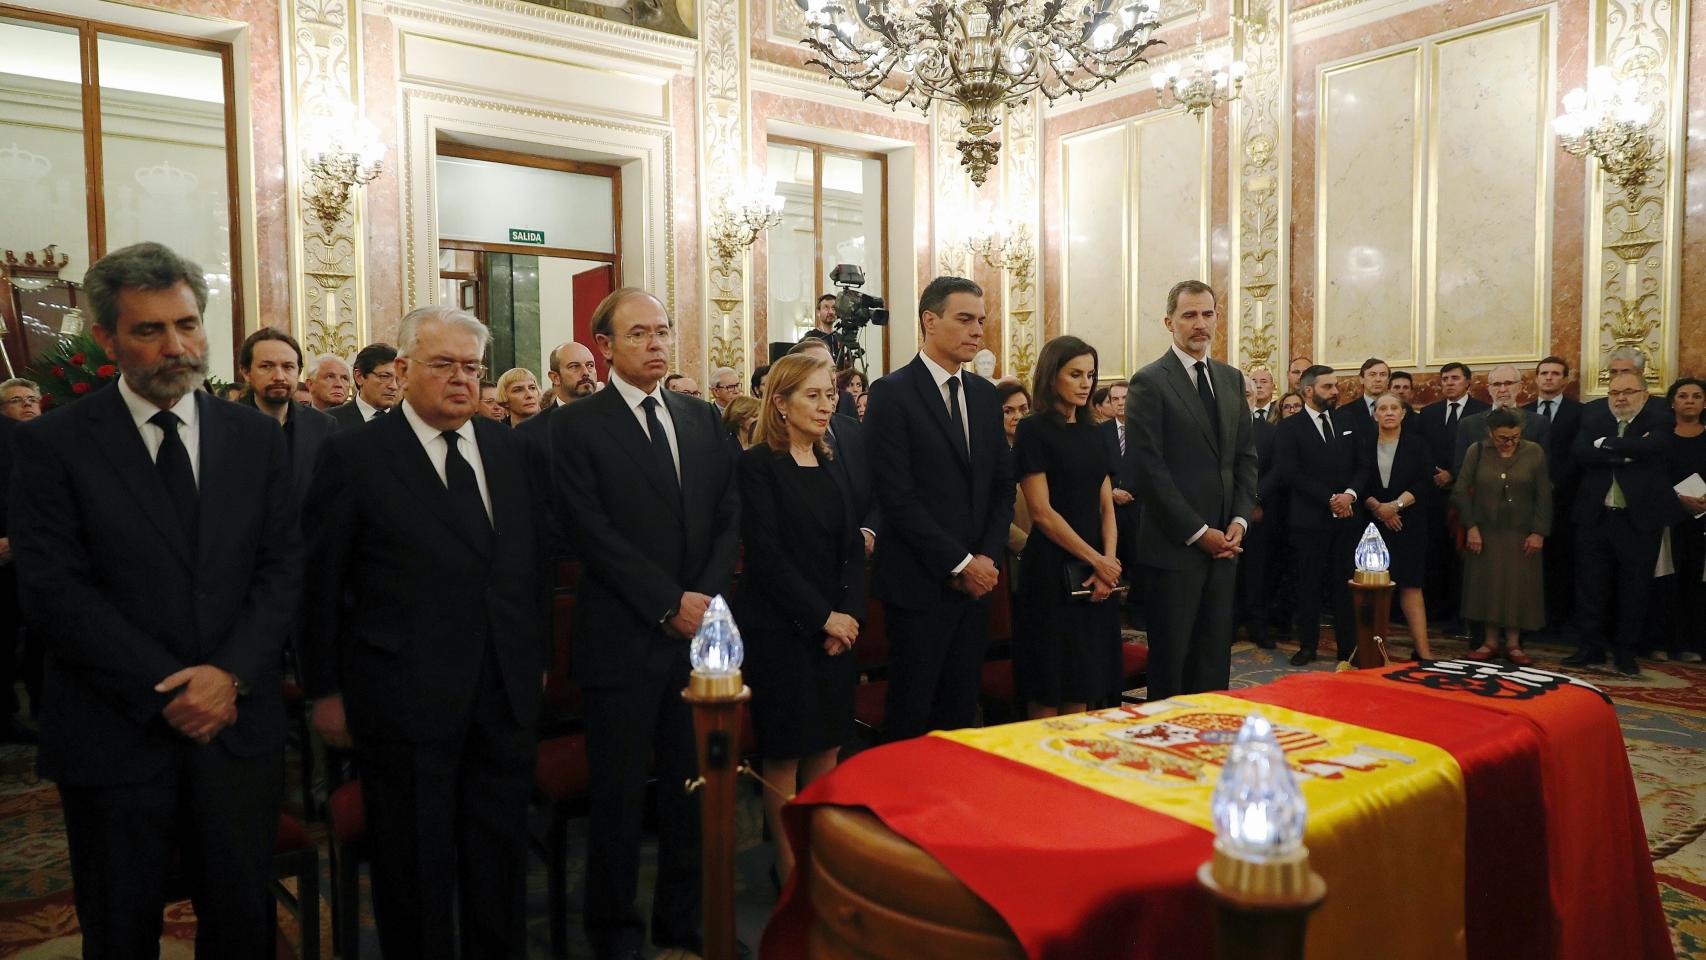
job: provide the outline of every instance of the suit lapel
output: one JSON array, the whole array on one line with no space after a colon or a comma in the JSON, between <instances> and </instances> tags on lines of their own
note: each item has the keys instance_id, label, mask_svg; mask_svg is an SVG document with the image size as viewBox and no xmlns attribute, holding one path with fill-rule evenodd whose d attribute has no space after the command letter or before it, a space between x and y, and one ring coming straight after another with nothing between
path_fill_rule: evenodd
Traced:
<instances>
[{"instance_id":1,"label":"suit lapel","mask_svg":"<svg viewBox=\"0 0 1706 960\"><path fill-rule=\"evenodd\" d=\"M1170 349L1159 361L1167 372L1167 380L1180 402L1186 407L1193 422L1202 430L1217 451L1219 447L1219 432L1209 420L1201 399L1181 362ZM1212 365L1204 369L1212 378Z\"/></svg>"},{"instance_id":2,"label":"suit lapel","mask_svg":"<svg viewBox=\"0 0 1706 960\"><path fill-rule=\"evenodd\" d=\"M84 402L93 404L91 423L97 446L109 460L118 475L127 481L123 484L137 500L142 512L159 531L182 561L193 568L193 559L187 537L178 521L162 481L116 384Z\"/></svg>"},{"instance_id":3,"label":"suit lapel","mask_svg":"<svg viewBox=\"0 0 1706 960\"><path fill-rule=\"evenodd\" d=\"M678 514L683 518L702 516L708 505L697 505L694 510L687 510L685 502L690 490L705 489L700 471L707 466L706 459L697 453L709 438L703 428L703 401L659 388L658 393L669 412L675 431L680 497L665 497L674 503Z\"/></svg>"},{"instance_id":4,"label":"suit lapel","mask_svg":"<svg viewBox=\"0 0 1706 960\"><path fill-rule=\"evenodd\" d=\"M467 545L483 552L487 547L473 542L469 534L457 520L449 498L449 493L406 417L398 411L384 416L378 428L372 431L376 439L389 449L391 455L386 458L396 476L449 529Z\"/></svg>"},{"instance_id":5,"label":"suit lapel","mask_svg":"<svg viewBox=\"0 0 1706 960\"><path fill-rule=\"evenodd\" d=\"M523 467L512 464L509 458L513 446L500 443L493 432L504 429L494 424L486 424L477 416L474 421L476 440L479 444L482 467L490 500L494 533L500 537L512 531L512 522L519 504L529 502L526 488L518 488L519 484L524 483Z\"/></svg>"},{"instance_id":6,"label":"suit lapel","mask_svg":"<svg viewBox=\"0 0 1706 960\"><path fill-rule=\"evenodd\" d=\"M589 403L608 395L601 412L609 421L609 434L615 445L631 459L641 475L645 476L660 496L679 515L683 509L677 496L667 483L667 479L659 475L659 469L653 458L648 437L620 392L613 386L582 402ZM677 437L678 447L682 444L678 423Z\"/></svg>"},{"instance_id":7,"label":"suit lapel","mask_svg":"<svg viewBox=\"0 0 1706 960\"><path fill-rule=\"evenodd\" d=\"M218 408L215 399L198 393L196 400L199 425L199 470L198 489L199 511L197 559L205 558L224 533L212 519L232 515L226 506L233 491L235 472L234 421ZM250 491L251 496L264 496L264 491Z\"/></svg>"},{"instance_id":8,"label":"suit lapel","mask_svg":"<svg viewBox=\"0 0 1706 960\"><path fill-rule=\"evenodd\" d=\"M956 434L942 393L921 354L913 362L915 374L914 383L926 407L952 449L961 465L969 474L970 462L965 436ZM965 386L962 380L962 395ZM970 405L968 400L967 407L969 413Z\"/></svg>"}]
</instances>

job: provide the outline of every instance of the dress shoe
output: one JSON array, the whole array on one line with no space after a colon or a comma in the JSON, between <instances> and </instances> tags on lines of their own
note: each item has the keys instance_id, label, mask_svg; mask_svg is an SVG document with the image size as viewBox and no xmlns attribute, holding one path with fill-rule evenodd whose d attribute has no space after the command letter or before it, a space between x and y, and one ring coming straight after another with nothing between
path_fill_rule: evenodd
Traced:
<instances>
[{"instance_id":1,"label":"dress shoe","mask_svg":"<svg viewBox=\"0 0 1706 960\"><path fill-rule=\"evenodd\" d=\"M1561 664L1566 667L1578 668L1602 664L1606 663L1606 657L1603 651L1596 651L1582 648L1573 654L1562 659Z\"/></svg>"},{"instance_id":2,"label":"dress shoe","mask_svg":"<svg viewBox=\"0 0 1706 960\"><path fill-rule=\"evenodd\" d=\"M1641 673L1636 657L1632 654L1625 652L1619 652L1614 659L1617 672L1626 677L1639 677Z\"/></svg>"},{"instance_id":3,"label":"dress shoe","mask_svg":"<svg viewBox=\"0 0 1706 960\"><path fill-rule=\"evenodd\" d=\"M1312 650L1301 649L1291 657L1289 662L1293 666L1305 666L1313 662L1317 656L1316 652Z\"/></svg>"}]
</instances>

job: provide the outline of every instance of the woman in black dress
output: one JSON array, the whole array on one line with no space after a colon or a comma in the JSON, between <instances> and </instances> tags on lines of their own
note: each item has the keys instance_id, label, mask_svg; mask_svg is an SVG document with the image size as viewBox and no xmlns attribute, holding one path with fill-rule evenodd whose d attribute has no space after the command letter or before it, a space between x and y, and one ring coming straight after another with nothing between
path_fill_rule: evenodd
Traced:
<instances>
[{"instance_id":1,"label":"woman in black dress","mask_svg":"<svg viewBox=\"0 0 1706 960\"><path fill-rule=\"evenodd\" d=\"M771 367L753 445L741 454L738 467L744 566L733 611L746 643L746 672L753 692L751 710L764 779L791 795L836 766L840 747L852 732L857 663L851 652L865 608L863 539L853 507L867 479L853 476L834 460L824 438L838 399L830 363L813 355L786 356ZM783 799L772 791L765 794L766 815L777 844L777 871L784 882L795 862L779 820Z\"/></svg>"},{"instance_id":2,"label":"woman in black dress","mask_svg":"<svg viewBox=\"0 0 1706 960\"><path fill-rule=\"evenodd\" d=\"M1706 520L1694 516L1706 510L1706 497L1694 497L1678 494L1685 518L1670 526L1669 535L1672 564L1675 570L1671 591L1662 595L1669 626L1660 649L1675 661L1700 662L1706 650L1706 583L1702 583L1702 570L1706 563ZM1706 422L1702 422L1706 406L1706 380L1684 377L1673 384L1668 394L1675 421L1673 437L1668 456L1668 480L1674 485L1697 474L1706 480Z\"/></svg>"},{"instance_id":3,"label":"woman in black dress","mask_svg":"<svg viewBox=\"0 0 1706 960\"><path fill-rule=\"evenodd\" d=\"M1035 372L1033 413L1018 424L1014 445L1015 472L1031 516L1032 530L1022 555L1019 622L1015 645L1016 680L1032 718L1078 712L1117 693L1122 668L1117 604L1105 602L1118 585L1121 570L1116 551L1116 523L1105 443L1090 414L1090 399L1097 380L1097 353L1078 337L1062 336L1044 345ZM1068 568L1075 560L1088 565L1089 576L1074 575L1068 584ZM1068 591L1088 587L1089 596L1073 598Z\"/></svg>"},{"instance_id":4,"label":"woman in black dress","mask_svg":"<svg viewBox=\"0 0 1706 960\"><path fill-rule=\"evenodd\" d=\"M1399 598L1413 644L1413 658L1434 659L1429 647L1423 587L1426 570L1427 525L1426 504L1422 497L1432 484L1432 471L1427 442L1416 432L1404 429L1406 406L1396 394L1386 393L1376 399L1373 414L1377 430L1363 434L1364 462L1375 464L1365 505L1388 549L1391 561L1390 574L1399 591Z\"/></svg>"}]
</instances>

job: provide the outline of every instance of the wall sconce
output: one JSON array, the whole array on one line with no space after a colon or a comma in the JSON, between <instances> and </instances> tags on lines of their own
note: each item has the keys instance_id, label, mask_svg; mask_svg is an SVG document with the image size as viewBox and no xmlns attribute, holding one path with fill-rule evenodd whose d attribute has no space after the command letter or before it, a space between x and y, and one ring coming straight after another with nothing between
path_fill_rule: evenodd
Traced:
<instances>
[{"instance_id":1,"label":"wall sconce","mask_svg":"<svg viewBox=\"0 0 1706 960\"><path fill-rule=\"evenodd\" d=\"M1662 149L1649 127L1654 112L1652 105L1641 97L1641 77L1635 76L1618 80L1608 66L1599 66L1590 71L1588 87L1571 90L1564 98L1565 113L1556 118L1555 127L1561 146L1573 156L1597 159L1607 178L1633 200L1662 160Z\"/></svg>"},{"instance_id":2,"label":"wall sconce","mask_svg":"<svg viewBox=\"0 0 1706 960\"><path fill-rule=\"evenodd\" d=\"M1182 106L1199 121L1208 110L1221 107L1240 96L1242 82L1249 70L1242 60L1224 62L1218 54L1211 55L1206 52L1199 23L1189 69L1182 69L1177 62L1154 72L1151 77L1159 102L1164 106Z\"/></svg>"},{"instance_id":3,"label":"wall sconce","mask_svg":"<svg viewBox=\"0 0 1706 960\"><path fill-rule=\"evenodd\" d=\"M1003 212L999 212L986 205L979 214L970 219L971 224L957 241L949 244L946 252L948 261L956 261L962 257L980 260L990 267L1008 270L1018 275L1028 274L1035 260L1035 249L1028 226ZM958 269L957 263L949 263L947 269Z\"/></svg>"},{"instance_id":4,"label":"wall sconce","mask_svg":"<svg viewBox=\"0 0 1706 960\"><path fill-rule=\"evenodd\" d=\"M711 218L709 238L713 253L726 271L745 249L751 246L763 231L782 224L785 198L778 193L774 183L754 174L749 174L746 181L717 203Z\"/></svg>"},{"instance_id":5,"label":"wall sconce","mask_svg":"<svg viewBox=\"0 0 1706 960\"><path fill-rule=\"evenodd\" d=\"M375 180L383 170L384 145L372 123L355 115L354 108L346 104L329 111L304 126L303 149L310 180L302 196L317 218L326 237L331 237L349 205L351 189Z\"/></svg>"}]
</instances>

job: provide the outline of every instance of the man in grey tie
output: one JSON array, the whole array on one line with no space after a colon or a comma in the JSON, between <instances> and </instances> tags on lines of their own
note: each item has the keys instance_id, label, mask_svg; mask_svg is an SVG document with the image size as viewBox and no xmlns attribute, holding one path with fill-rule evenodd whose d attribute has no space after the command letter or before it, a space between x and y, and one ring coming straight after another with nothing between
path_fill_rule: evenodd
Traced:
<instances>
[{"instance_id":1,"label":"man in grey tie","mask_svg":"<svg viewBox=\"0 0 1706 960\"><path fill-rule=\"evenodd\" d=\"M1257 468L1251 417L1243 396L1243 377L1236 368L1207 357L1219 317L1215 291L1199 280L1176 283L1169 293L1164 324L1172 335L1169 350L1132 377L1126 410L1128 443L1137 465L1137 485L1144 515L1136 543L1152 599L1145 612L1149 629L1149 697L1152 701L1180 694L1225 688L1228 683L1237 560L1256 499Z\"/></svg>"}]
</instances>

